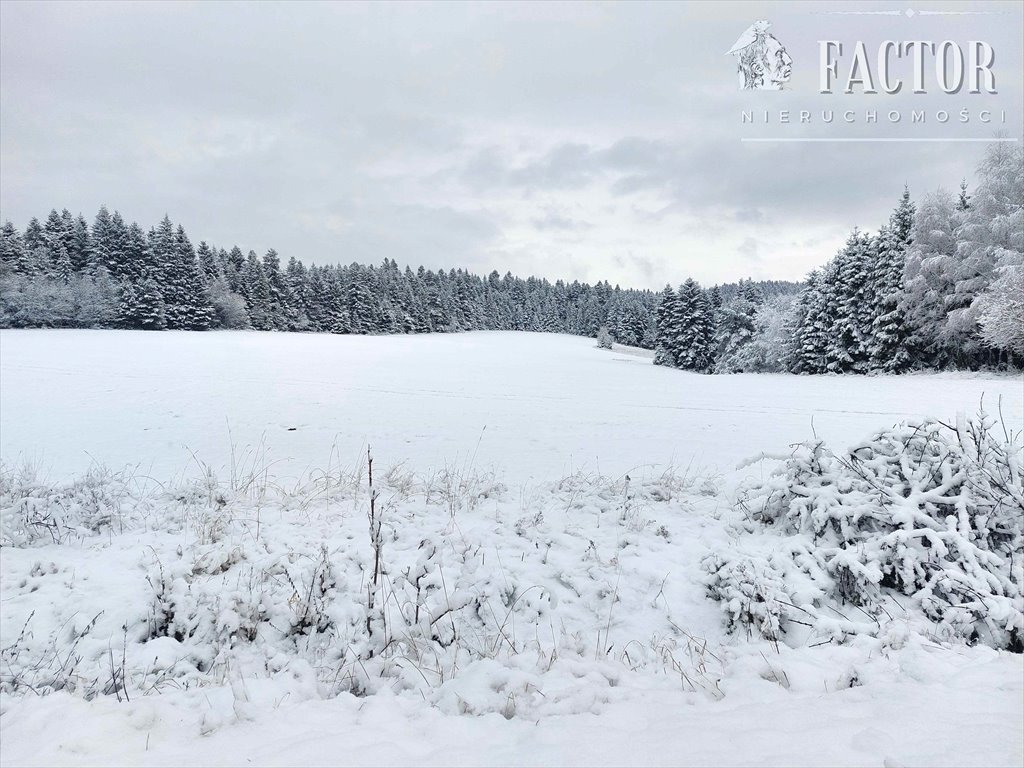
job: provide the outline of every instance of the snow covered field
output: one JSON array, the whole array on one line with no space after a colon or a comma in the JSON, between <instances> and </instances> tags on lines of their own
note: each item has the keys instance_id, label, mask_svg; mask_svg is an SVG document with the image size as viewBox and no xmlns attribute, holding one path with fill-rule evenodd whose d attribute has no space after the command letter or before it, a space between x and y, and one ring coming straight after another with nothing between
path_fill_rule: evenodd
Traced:
<instances>
[{"instance_id":1,"label":"snow covered field","mask_svg":"<svg viewBox=\"0 0 1024 768\"><path fill-rule=\"evenodd\" d=\"M1024 422L1024 392L1019 378L953 375L888 378L693 375L654 367L639 350L600 351L589 339L535 334L485 333L407 337L349 337L258 333L154 334L100 331L4 331L0 333L0 454L4 462L0 622L0 760L3 764L442 765L510 764L791 765L1020 765L1024 760L1024 664L1019 654L953 644L923 632L913 613L898 614L875 634L821 642L813 629L778 642L726 632L722 607L707 598L706 558L736 549L743 516L732 508L732 489L762 465L735 471L738 461L762 451L778 453L815 433L842 448L903 419L929 415L950 420L984 400L1016 429ZM383 566L377 590L364 450L372 442ZM36 476L18 469L25 460L41 468Z\"/></svg>"},{"instance_id":2,"label":"snow covered field","mask_svg":"<svg viewBox=\"0 0 1024 768\"><path fill-rule=\"evenodd\" d=\"M237 454L264 444L277 476L297 476L310 470L355 463L368 440L384 465L406 461L419 472L467 463L497 469L506 483L556 479L581 469L617 476L640 465L693 465L724 473L758 451L776 452L813 435L844 445L911 416L953 419L958 410L975 411L982 396L992 409L1000 396L1009 423L1024 421L1024 388L1019 378L953 374L894 377L799 377L788 375L707 376L654 367L642 350L597 351L592 340L572 336L500 332L380 337L231 332L176 332L9 330L0 332L2 388L0 454L8 464L28 459L56 479L86 470L94 461L113 468L131 464L160 479L196 471L192 453L215 468L228 468L233 441Z\"/></svg>"}]
</instances>

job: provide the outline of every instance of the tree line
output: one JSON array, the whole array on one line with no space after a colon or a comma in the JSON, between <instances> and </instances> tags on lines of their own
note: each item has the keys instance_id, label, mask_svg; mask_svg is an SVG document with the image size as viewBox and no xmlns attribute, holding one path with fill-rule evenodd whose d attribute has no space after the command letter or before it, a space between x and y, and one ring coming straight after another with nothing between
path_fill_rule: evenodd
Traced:
<instances>
[{"instance_id":1,"label":"tree line","mask_svg":"<svg viewBox=\"0 0 1024 768\"><path fill-rule=\"evenodd\" d=\"M978 185L971 194L963 181L958 196L937 190L916 206L906 189L889 220L876 234L853 230L842 249L825 266L812 272L796 294L768 296L759 285L742 281L729 299L718 288L704 289L689 279L676 290L668 285L661 293L656 315L656 364L701 372L724 373L750 371L809 373L897 373L917 369L965 369L1020 367L1024 361L1024 151L1001 142L991 145L978 169Z\"/></svg>"},{"instance_id":2,"label":"tree line","mask_svg":"<svg viewBox=\"0 0 1024 768\"><path fill-rule=\"evenodd\" d=\"M797 373L901 372L906 370L1021 366L1024 348L1024 152L1005 143L992 144L978 170L978 185L972 193L963 182L958 196L939 190L915 205L907 189L887 222L876 234L855 230L837 255L800 284L751 280L704 289L692 279L658 293L615 286L517 277L495 271L484 277L460 270L401 269L391 258L378 265L306 265L293 257L284 264L274 249L263 254L192 244L183 227L166 218L147 231L102 207L90 226L83 216L52 210L43 223L34 217L21 233L8 221L0 229L0 327L58 327L207 330L213 328L370 334L508 330L559 332L594 337L606 327L605 340L655 350L655 364L702 372L785 371Z\"/></svg>"},{"instance_id":3,"label":"tree line","mask_svg":"<svg viewBox=\"0 0 1024 768\"><path fill-rule=\"evenodd\" d=\"M393 259L378 265L306 265L292 257L284 264L274 249L260 257L253 250L215 248L202 241L194 248L183 227L166 218L147 231L102 207L91 225L83 217L53 210L43 223L34 217L21 233L8 221L0 230L0 327L66 327L201 330L219 328L369 334L448 332L471 330L511 330L560 332L593 337L605 325L621 344L653 348L657 297L652 291L624 289L607 283L555 282L492 272L486 278L461 270L401 269Z\"/></svg>"}]
</instances>

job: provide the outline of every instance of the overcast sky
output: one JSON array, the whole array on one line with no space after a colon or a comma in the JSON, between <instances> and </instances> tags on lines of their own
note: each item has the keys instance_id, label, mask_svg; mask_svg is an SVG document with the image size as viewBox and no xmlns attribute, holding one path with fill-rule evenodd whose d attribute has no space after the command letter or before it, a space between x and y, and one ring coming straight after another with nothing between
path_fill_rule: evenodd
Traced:
<instances>
[{"instance_id":1,"label":"overcast sky","mask_svg":"<svg viewBox=\"0 0 1024 768\"><path fill-rule=\"evenodd\" d=\"M655 288L691 276L707 284L745 277L797 279L835 253L853 226L876 230L908 184L915 196L971 175L984 146L966 143L765 144L740 142L741 137L928 136L1022 136L1022 2L990 3L395 4L23 3L5 0L0 7L0 214L22 229L29 218L65 207L91 220L102 203L147 227L167 213L197 241L293 255L309 263L398 261L402 265L501 271ZM997 95L941 94L928 68L929 95L819 96L817 40L865 41L872 55L884 39L985 40L996 50ZM785 92L738 92L735 64L725 53L754 20L765 18L794 61L791 87ZM857 109L858 123L795 125L740 125L740 110ZM905 111L898 126L863 124L865 109ZM935 125L934 110L971 110L970 124ZM970 15L851 15L850 11L972 11ZM981 109L1007 110L1006 125L977 123ZM908 126L910 109L928 109L928 125Z\"/></svg>"}]
</instances>

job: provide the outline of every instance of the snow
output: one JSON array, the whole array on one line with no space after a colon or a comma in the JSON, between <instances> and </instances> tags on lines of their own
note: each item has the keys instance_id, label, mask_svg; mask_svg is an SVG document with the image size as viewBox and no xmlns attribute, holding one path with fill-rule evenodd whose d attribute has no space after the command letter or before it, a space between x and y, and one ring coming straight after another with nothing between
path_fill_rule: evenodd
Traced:
<instances>
[{"instance_id":1,"label":"snow","mask_svg":"<svg viewBox=\"0 0 1024 768\"><path fill-rule=\"evenodd\" d=\"M248 333L161 333L82 331L0 332L0 449L6 472L0 495L0 650L0 761L5 765L379 765L636 764L669 765L1020 765L1024 760L1024 662L1019 654L942 642L899 615L878 633L814 647L727 633L722 607L707 598L706 558L738 549L731 490L763 466L733 467L752 453L782 453L814 431L842 448L904 418L954 415L1000 398L1007 423L1022 423L1020 379L978 376L877 377L703 376L658 368L639 350L598 350L592 340L539 334L482 333L409 337L350 337ZM366 442L373 443L376 507L383 522L384 577L373 634L366 631L366 588L374 564L367 524ZM23 459L38 460L41 474L17 468ZM132 468L120 474L98 471L96 464ZM49 513L49 527L23 523Z\"/></svg>"},{"instance_id":2,"label":"snow","mask_svg":"<svg viewBox=\"0 0 1024 768\"><path fill-rule=\"evenodd\" d=\"M45 733L59 720L61 738L19 739L4 748L5 764L200 765L286 765L463 766L485 765L818 766L982 766L1019 765L1024 757L1019 738L1007 722L1024 718L1019 688L1010 689L1005 666L981 663L940 684L896 683L795 697L784 691L758 694L736 703L690 703L664 691L638 691L631 700L611 704L599 715L555 715L538 721L506 720L495 714L476 718L451 716L398 697L342 698L266 708L257 722L242 722L198 739L191 711L172 693L123 705L109 699L88 704L65 695L27 699L20 709L4 716L5 732Z\"/></svg>"},{"instance_id":3,"label":"snow","mask_svg":"<svg viewBox=\"0 0 1024 768\"><path fill-rule=\"evenodd\" d=\"M583 468L614 476L644 464L690 465L726 472L751 454L780 451L815 434L841 447L909 417L953 418L958 410L974 411L983 395L990 406L1000 398L1009 423L1024 422L1024 391L1020 378L948 374L919 377L797 377L785 374L700 375L655 367L635 350L597 351L592 339L559 335L500 332L373 337L245 332L190 332L0 330L3 397L0 454L9 463L28 458L59 478L84 471L95 461L111 467L136 465L160 479L195 470L191 452L216 468L229 466L232 442L238 454L265 444L276 475L297 476L311 469L353 463L369 441L384 464L405 461L422 472L475 459L475 467L497 467L507 483L556 478Z\"/></svg>"}]
</instances>

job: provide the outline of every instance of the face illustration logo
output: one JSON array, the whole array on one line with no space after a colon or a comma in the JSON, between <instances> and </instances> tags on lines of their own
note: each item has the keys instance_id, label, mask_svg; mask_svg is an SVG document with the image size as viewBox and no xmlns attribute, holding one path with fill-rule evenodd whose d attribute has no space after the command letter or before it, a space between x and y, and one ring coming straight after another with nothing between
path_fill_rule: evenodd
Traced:
<instances>
[{"instance_id":1,"label":"face illustration logo","mask_svg":"<svg viewBox=\"0 0 1024 768\"><path fill-rule=\"evenodd\" d=\"M792 60L785 48L768 30L771 25L768 20L758 20L746 30L727 53L733 55L737 61L740 90L781 90L791 77Z\"/></svg>"}]
</instances>

